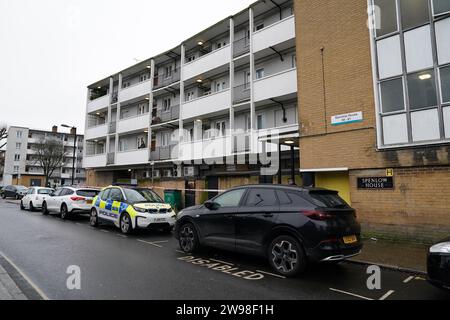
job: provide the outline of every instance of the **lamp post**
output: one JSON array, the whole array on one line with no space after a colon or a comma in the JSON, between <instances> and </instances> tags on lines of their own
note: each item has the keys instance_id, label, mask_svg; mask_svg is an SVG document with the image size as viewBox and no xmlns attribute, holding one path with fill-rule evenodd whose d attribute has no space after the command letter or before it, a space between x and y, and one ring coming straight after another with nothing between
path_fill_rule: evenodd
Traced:
<instances>
[{"instance_id":1,"label":"lamp post","mask_svg":"<svg viewBox=\"0 0 450 320\"><path fill-rule=\"evenodd\" d=\"M72 168L72 174L71 183L72 187L74 185L75 175L75 167L76 151L77 133L77 128L74 126L70 126L63 124L62 123L62 127L71 129L71 135L73 131L74 139L73 151Z\"/></svg>"}]
</instances>

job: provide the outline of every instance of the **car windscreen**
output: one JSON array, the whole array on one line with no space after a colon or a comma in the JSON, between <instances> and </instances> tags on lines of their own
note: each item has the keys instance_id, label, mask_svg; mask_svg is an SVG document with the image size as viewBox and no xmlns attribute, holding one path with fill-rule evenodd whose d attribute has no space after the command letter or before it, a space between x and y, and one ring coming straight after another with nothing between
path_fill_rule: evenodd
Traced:
<instances>
[{"instance_id":1,"label":"car windscreen","mask_svg":"<svg viewBox=\"0 0 450 320\"><path fill-rule=\"evenodd\" d=\"M309 192L309 200L315 205L322 208L349 208L349 206L338 194L338 193L330 191L313 191Z\"/></svg>"},{"instance_id":2,"label":"car windscreen","mask_svg":"<svg viewBox=\"0 0 450 320\"><path fill-rule=\"evenodd\" d=\"M49 195L53 193L55 191L52 189L39 189L38 192L38 194L43 195Z\"/></svg>"},{"instance_id":3,"label":"car windscreen","mask_svg":"<svg viewBox=\"0 0 450 320\"><path fill-rule=\"evenodd\" d=\"M85 197L89 197L93 198L98 195L100 191L98 190L93 190L83 189L85 190L80 190L76 191L76 193L78 196Z\"/></svg>"},{"instance_id":4,"label":"car windscreen","mask_svg":"<svg viewBox=\"0 0 450 320\"><path fill-rule=\"evenodd\" d=\"M163 203L163 201L154 191L147 189L124 189L124 192L128 202L131 204L144 203Z\"/></svg>"},{"instance_id":5,"label":"car windscreen","mask_svg":"<svg viewBox=\"0 0 450 320\"><path fill-rule=\"evenodd\" d=\"M29 189L23 186L16 186L16 189L19 191L23 191Z\"/></svg>"}]
</instances>

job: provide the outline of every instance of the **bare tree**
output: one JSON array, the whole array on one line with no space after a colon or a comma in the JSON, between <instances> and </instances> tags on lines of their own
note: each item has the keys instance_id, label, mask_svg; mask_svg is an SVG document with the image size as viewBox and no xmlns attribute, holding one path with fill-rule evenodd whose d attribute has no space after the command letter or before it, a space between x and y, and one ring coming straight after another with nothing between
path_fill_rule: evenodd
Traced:
<instances>
[{"instance_id":1,"label":"bare tree","mask_svg":"<svg viewBox=\"0 0 450 320\"><path fill-rule=\"evenodd\" d=\"M32 146L32 149L35 153L33 157L34 160L34 164L42 168L45 178L45 184L48 185L50 178L53 174L55 170L61 168L64 161L66 155L62 141L55 138L49 138L44 139L40 139L37 143Z\"/></svg>"},{"instance_id":2,"label":"bare tree","mask_svg":"<svg viewBox=\"0 0 450 320\"><path fill-rule=\"evenodd\" d=\"M1 149L5 146L7 142L6 143L7 135L7 126L3 124L0 124L0 149Z\"/></svg>"}]
</instances>

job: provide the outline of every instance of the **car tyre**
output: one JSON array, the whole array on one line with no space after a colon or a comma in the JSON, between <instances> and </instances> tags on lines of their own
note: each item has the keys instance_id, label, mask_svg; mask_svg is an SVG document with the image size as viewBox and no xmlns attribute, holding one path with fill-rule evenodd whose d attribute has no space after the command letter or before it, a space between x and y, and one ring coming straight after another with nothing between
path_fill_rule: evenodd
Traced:
<instances>
[{"instance_id":1,"label":"car tyre","mask_svg":"<svg viewBox=\"0 0 450 320\"><path fill-rule=\"evenodd\" d=\"M98 211L94 208L91 209L90 218L90 225L93 227L98 227L99 225L99 221L97 212Z\"/></svg>"},{"instance_id":2,"label":"car tyre","mask_svg":"<svg viewBox=\"0 0 450 320\"><path fill-rule=\"evenodd\" d=\"M42 214L44 215L48 215L49 213L49 211L48 211L46 202L43 202L42 207Z\"/></svg>"},{"instance_id":3,"label":"car tyre","mask_svg":"<svg viewBox=\"0 0 450 320\"><path fill-rule=\"evenodd\" d=\"M185 223L179 228L178 235L179 241L179 245L182 251L186 253L192 253L196 251L199 247L199 239L195 228L193 224L191 223Z\"/></svg>"},{"instance_id":4,"label":"car tyre","mask_svg":"<svg viewBox=\"0 0 450 320\"><path fill-rule=\"evenodd\" d=\"M60 218L63 220L67 220L69 218L69 214L68 209L66 204L62 204L60 211Z\"/></svg>"},{"instance_id":5,"label":"car tyre","mask_svg":"<svg viewBox=\"0 0 450 320\"><path fill-rule=\"evenodd\" d=\"M22 201L20 203L20 210L25 210L25 208Z\"/></svg>"},{"instance_id":6,"label":"car tyre","mask_svg":"<svg viewBox=\"0 0 450 320\"><path fill-rule=\"evenodd\" d=\"M120 218L120 229L122 233L128 235L132 233L133 232L133 228L131 219L128 213L124 213Z\"/></svg>"},{"instance_id":7,"label":"car tyre","mask_svg":"<svg viewBox=\"0 0 450 320\"><path fill-rule=\"evenodd\" d=\"M35 210L35 208L32 202L30 202L29 207L30 212L34 212Z\"/></svg>"},{"instance_id":8,"label":"car tyre","mask_svg":"<svg viewBox=\"0 0 450 320\"><path fill-rule=\"evenodd\" d=\"M20 200L20 198L19 194L16 194L15 197L16 200Z\"/></svg>"},{"instance_id":9,"label":"car tyre","mask_svg":"<svg viewBox=\"0 0 450 320\"><path fill-rule=\"evenodd\" d=\"M305 272L307 265L307 260L303 249L299 242L294 238L290 236L279 236L270 243L268 249L268 256L269 262L274 271L285 277L293 277Z\"/></svg>"},{"instance_id":10,"label":"car tyre","mask_svg":"<svg viewBox=\"0 0 450 320\"><path fill-rule=\"evenodd\" d=\"M4 194L2 194L2 199L6 199L6 195Z\"/></svg>"}]
</instances>

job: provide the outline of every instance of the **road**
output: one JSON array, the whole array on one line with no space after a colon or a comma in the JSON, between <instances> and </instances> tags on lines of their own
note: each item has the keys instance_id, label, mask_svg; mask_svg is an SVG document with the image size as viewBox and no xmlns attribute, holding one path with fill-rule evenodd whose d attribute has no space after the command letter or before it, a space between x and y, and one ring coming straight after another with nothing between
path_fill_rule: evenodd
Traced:
<instances>
[{"instance_id":1,"label":"road","mask_svg":"<svg viewBox=\"0 0 450 320\"><path fill-rule=\"evenodd\" d=\"M295 279L285 279L274 274L264 260L205 248L193 258L179 251L177 241L171 236L156 232L139 232L131 236L125 236L113 227L103 226L98 229L90 227L87 216L77 216L68 221L63 221L57 216L44 216L39 212L20 211L17 205L0 199L0 250L49 299L119 299L132 300L151 299L191 300L232 299L238 300L347 299L363 300L428 299L449 299L450 295L431 286L419 276L383 269L381 276L382 290L369 290L366 284L368 276L365 266L348 263L336 265L314 265L305 275ZM81 273L81 290L69 290L66 283L69 276L67 270L69 266L79 266Z\"/></svg>"}]
</instances>

